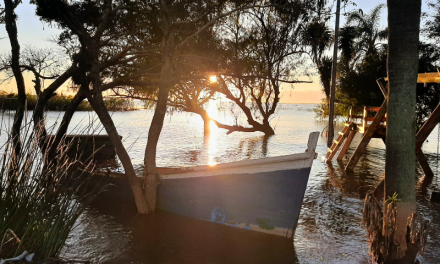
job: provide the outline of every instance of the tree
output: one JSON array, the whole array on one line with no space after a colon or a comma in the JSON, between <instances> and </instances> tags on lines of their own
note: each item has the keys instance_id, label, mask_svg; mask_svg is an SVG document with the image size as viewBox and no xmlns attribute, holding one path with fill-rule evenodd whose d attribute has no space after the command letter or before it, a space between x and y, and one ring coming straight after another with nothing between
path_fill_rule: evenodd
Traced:
<instances>
[{"instance_id":1,"label":"tree","mask_svg":"<svg viewBox=\"0 0 440 264\"><path fill-rule=\"evenodd\" d=\"M434 44L437 44L439 39L440 39L440 1L438 0L434 0L436 1L430 1L427 3L430 8L434 10L433 15L431 18L426 20L424 25L423 32L428 38L435 41Z\"/></svg>"},{"instance_id":2,"label":"tree","mask_svg":"<svg viewBox=\"0 0 440 264\"><path fill-rule=\"evenodd\" d=\"M372 54L377 54L379 51L378 47L380 46L379 41L387 39L387 29L380 29L380 13L386 5L382 4L379 4L371 10L368 14L364 14L361 9L351 12L347 15L346 24L346 30L348 37L355 37L354 49L350 49L356 54L353 59L355 64L363 55L365 57ZM343 45L343 51L345 47L350 47ZM349 55L344 52L344 55ZM353 33L353 26L355 30Z\"/></svg>"},{"instance_id":3,"label":"tree","mask_svg":"<svg viewBox=\"0 0 440 264\"><path fill-rule=\"evenodd\" d=\"M327 25L327 20L318 17L317 19L313 21L306 25L303 31L304 44L310 46L310 50L309 54L318 71L320 77L320 81L326 95L328 98L330 95L330 85L331 77L332 59L328 56L324 56L325 51L329 48L332 42L332 33L330 29Z\"/></svg>"},{"instance_id":4,"label":"tree","mask_svg":"<svg viewBox=\"0 0 440 264\"><path fill-rule=\"evenodd\" d=\"M424 232L417 233L414 223L416 209L415 166L416 158L415 147L415 127L416 90L418 70L419 50L418 51L421 7L421 1L410 0L404 1L388 0L388 26L389 30L388 43L388 60L387 64L389 87L387 110L386 158L384 187L385 199L382 213L377 211L379 207L372 194L367 195L364 211L364 220L367 224L368 231L371 244L370 249L376 262L383 263L414 263L416 255L423 241Z\"/></svg>"},{"instance_id":5,"label":"tree","mask_svg":"<svg viewBox=\"0 0 440 264\"><path fill-rule=\"evenodd\" d=\"M386 63L387 55L386 50L381 50L376 54L370 54L357 63L352 69L343 70L344 66L339 67L340 72L339 75L339 83L338 92L344 94L346 99L345 101L338 101L338 103L342 103L351 106L379 106L382 104L384 97L380 89L377 85L376 80L385 76L386 76ZM344 62L340 62L340 64L344 64Z\"/></svg>"},{"instance_id":6,"label":"tree","mask_svg":"<svg viewBox=\"0 0 440 264\"><path fill-rule=\"evenodd\" d=\"M60 37L60 41L76 40L79 46L79 52L72 58L78 70L72 78L86 96L107 132L123 166L133 191L139 213L148 213L155 210L158 178L156 171L156 149L167 107L168 95L176 76L178 80L182 79L175 71L184 58L177 52L188 47L191 42L212 26L217 21L239 10L225 8L224 2L213 2L199 3L180 1L175 2L161 1L157 3L128 2L107 0L102 3L88 1L68 3L59 0L43 1L36 0L38 14L44 21L57 23L64 31ZM156 86L158 90L158 98L154 116L150 127L144 162L145 167L142 182L137 177L129 156L123 145L112 120L104 105L102 92L121 85ZM150 74L141 67L134 73L124 76L125 71L119 74L114 74L119 70L142 62L142 56L144 60L160 61L160 67ZM245 4L238 9L247 8L255 4ZM153 45L144 50L145 43Z\"/></svg>"},{"instance_id":7,"label":"tree","mask_svg":"<svg viewBox=\"0 0 440 264\"><path fill-rule=\"evenodd\" d=\"M252 132L259 131L270 137L275 133L270 124L270 119L275 112L280 99L280 89L282 84L292 84L308 81L299 81L295 79L295 71L301 63L299 59L303 56L301 26L309 17L310 5L299 1L292 1L281 8L273 10L258 8L248 9L244 12L238 12L227 21L220 26L223 36L224 48L229 51L229 56L225 70L217 76L220 85L214 87L218 93L223 95L242 111L248 124L242 125L237 123L233 125L226 125L214 120L218 127L228 130L228 134L235 131Z\"/></svg>"},{"instance_id":8,"label":"tree","mask_svg":"<svg viewBox=\"0 0 440 264\"><path fill-rule=\"evenodd\" d=\"M62 71L65 63L62 55L48 49L37 49L26 47L20 59L19 67L22 72L27 71L34 75L34 90L37 96L37 101L35 109L33 112L34 130L38 131L39 143L41 151L45 154L48 147L50 148L49 155L46 156L46 161L50 161L55 154L55 150L59 144L67 129L69 122L65 122L70 113L68 110L65 114L58 130L59 132L56 137L56 140L49 142L44 120L44 112L48 100L54 96L56 91L72 76L75 69L74 65ZM15 77L12 68L12 60L10 55L4 55L0 61L0 70L5 72L7 77L2 81L7 81ZM44 87L44 80L51 80L52 82L48 87Z\"/></svg>"},{"instance_id":9,"label":"tree","mask_svg":"<svg viewBox=\"0 0 440 264\"><path fill-rule=\"evenodd\" d=\"M13 140L13 144L16 156L19 157L21 150L20 130L21 130L22 121L24 117L24 112L26 108L26 102L25 85L23 76L20 67L20 46L18 41L18 37L16 21L16 15L14 11L20 2L21 1L4 0L5 7L4 8L4 20L6 28L9 38L11 46L11 67L14 74L15 79L17 87L18 101L18 107L15 114L13 123L11 136Z\"/></svg>"},{"instance_id":10,"label":"tree","mask_svg":"<svg viewBox=\"0 0 440 264\"><path fill-rule=\"evenodd\" d=\"M418 56L419 34L421 7L421 0L398 1L394 0L388 0L388 26L389 30L388 45L388 59L387 66L389 82L389 92L387 118L385 181L385 197L392 197L394 193L398 194L401 201L397 202L396 230L394 235L391 254L388 258L392 261L397 261L405 258L407 247L407 220L416 210L415 167L415 122L416 90L418 71Z\"/></svg>"},{"instance_id":11,"label":"tree","mask_svg":"<svg viewBox=\"0 0 440 264\"><path fill-rule=\"evenodd\" d=\"M111 0L107 0L103 2L75 2L70 4L63 1L55 0L51 1L35 1L37 8L37 13L43 21L51 23L56 22L64 31L59 37L59 43L72 43L77 46L79 51L72 55L73 66L77 69L72 76L73 82L80 87L75 102L80 101L86 97L106 130L122 164L133 192L139 213L144 213L148 211L143 190L135 172L129 156L122 143L115 126L104 104L102 94L107 88L102 84L109 72L114 68L134 60L128 54L136 43L132 38L138 31L131 34L128 28L133 25L127 24L127 16L135 17L129 7L137 6L137 3L127 3L119 2L115 3Z\"/></svg>"},{"instance_id":12,"label":"tree","mask_svg":"<svg viewBox=\"0 0 440 264\"><path fill-rule=\"evenodd\" d=\"M157 41L147 42L148 46L143 49L156 59L147 62L148 67L140 67L141 70L149 74L144 77L151 82L147 89L157 88L156 108L150 128L144 162L144 184L146 197L148 201L149 211L154 211L156 202L156 189L158 178L156 171L156 149L167 107L170 91L175 88L177 83L183 82L187 84L196 79L195 74L201 79L206 78L206 73L200 69L201 63L188 63L188 59L201 59L207 61L199 54L194 54L191 46L204 46L204 43L212 43L208 41L214 36L210 30L216 23L233 14L243 10L258 9L263 10L272 4L268 1L263 1L256 3L225 6L222 2L214 2L206 1L205 6L199 3L197 7L206 7L186 15L189 9L184 7L190 4L183 1L174 3L160 2L157 8L160 15L159 25L155 32L159 32ZM245 128L250 131L261 131L269 127L268 120L266 125L255 128ZM273 92L273 97L269 96L267 103L274 98L275 106L278 102L278 92ZM240 97L240 104L249 110L245 105L247 101ZM267 107L270 116L275 109ZM302 1L291 1L295 4L300 4ZM272 79L272 83L280 81ZM120 84L127 84L131 82L124 82Z\"/></svg>"}]
</instances>

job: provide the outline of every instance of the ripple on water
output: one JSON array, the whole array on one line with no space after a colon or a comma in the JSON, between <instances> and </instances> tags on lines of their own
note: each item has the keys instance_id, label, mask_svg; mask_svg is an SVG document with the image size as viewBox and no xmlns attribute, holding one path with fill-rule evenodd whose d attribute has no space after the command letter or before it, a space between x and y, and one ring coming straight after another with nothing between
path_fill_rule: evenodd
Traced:
<instances>
[{"instance_id":1,"label":"ripple on water","mask_svg":"<svg viewBox=\"0 0 440 264\"><path fill-rule=\"evenodd\" d=\"M103 262L117 257L129 248L132 236L131 231L121 225L116 223L111 216L103 215L92 209L88 209L83 212L76 222L75 227L70 233L65 245L61 252L60 257L67 259L72 259L84 261L89 261L93 263L103 263Z\"/></svg>"},{"instance_id":2,"label":"ripple on water","mask_svg":"<svg viewBox=\"0 0 440 264\"><path fill-rule=\"evenodd\" d=\"M299 263L368 263L369 258L366 233L361 223L363 200L367 192L373 190L383 177L385 161L385 146L381 139L372 139L365 154L361 158L354 172L350 174L343 173L336 161L332 166L327 166L321 159L315 160L311 172L294 241L295 250ZM202 120L198 116L181 113L176 113L166 119L158 145L157 162L159 166L169 166L174 167L207 164L211 162L227 162L303 152L306 147L308 134L313 131L322 131L328 123L314 119L313 105L281 105L277 116L271 121L275 127L276 135L268 139L263 137L258 133L234 133L227 136L224 130L213 128L210 136L204 137ZM63 251L64 256L77 259L86 256L98 262L115 257L130 245L130 231L115 223L111 218L92 211L88 211L80 217L78 227L73 231L66 247ZM148 128L152 115L151 111L143 111L114 113L113 118L124 141L124 145L130 148L129 153L135 165L142 164L147 138ZM419 168L416 176L419 181L417 188L418 210L423 216L431 220L431 227L425 252L417 256L422 263L440 263L440 204L429 203L429 196L437 184L421 180L422 173ZM432 135L422 149L434 171L438 165L436 149L437 142L436 135ZM93 119L91 113L76 113L71 124L79 124L81 120ZM326 153L326 138L321 137L318 143L317 151L320 157ZM53 124L59 115L55 112L48 112L48 123ZM351 155L362 136L358 134L347 154ZM335 127L338 132L343 127Z\"/></svg>"}]
</instances>

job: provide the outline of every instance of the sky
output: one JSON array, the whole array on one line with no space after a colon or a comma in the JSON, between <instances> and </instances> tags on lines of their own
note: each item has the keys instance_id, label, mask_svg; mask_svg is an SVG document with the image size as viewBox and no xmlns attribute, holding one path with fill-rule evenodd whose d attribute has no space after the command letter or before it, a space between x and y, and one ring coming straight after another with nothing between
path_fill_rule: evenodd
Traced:
<instances>
[{"instance_id":1,"label":"sky","mask_svg":"<svg viewBox=\"0 0 440 264\"><path fill-rule=\"evenodd\" d=\"M35 15L35 6L29 4L29 0L25 0L18 7L16 11L18 18L18 34L21 47L30 46L40 48L52 48L56 46L51 41L60 31L56 28L50 25L41 22ZM300 84L295 84L292 89L291 85L283 85L281 92L281 103L319 103L324 96L320 85L318 76L306 77L308 76L298 77L299 80L312 81L313 83L308 84L304 83ZM375 6L382 3L386 4L386 0L354 0L355 6L350 6L345 10L341 9L341 13L354 9L362 9L364 13L368 13ZM10 45L4 25L0 25L0 53L3 54L10 51ZM13 81L9 84L4 84L0 85L0 90L11 92L15 90L15 82ZM381 24L384 29L387 23L386 12L385 8L381 14ZM25 76L26 87L33 87L31 74ZM422 0L422 11L428 11L426 0ZM340 27L344 24L345 18L341 15ZM329 23L333 29L335 22L333 18Z\"/></svg>"}]
</instances>

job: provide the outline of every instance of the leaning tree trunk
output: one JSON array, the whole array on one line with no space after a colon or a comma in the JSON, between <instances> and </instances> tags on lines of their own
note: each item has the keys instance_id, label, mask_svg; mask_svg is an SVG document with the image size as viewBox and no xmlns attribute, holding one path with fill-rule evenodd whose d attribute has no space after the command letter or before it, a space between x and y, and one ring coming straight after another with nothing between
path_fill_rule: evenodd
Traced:
<instances>
[{"instance_id":1,"label":"leaning tree trunk","mask_svg":"<svg viewBox=\"0 0 440 264\"><path fill-rule=\"evenodd\" d=\"M84 73L82 75L82 81L81 85L91 106L98 116L100 121L104 127L115 149L119 159L121 162L133 193L137 209L140 214L147 214L149 211L140 180L137 176L130 158L124 146L123 145L113 121L106 107L102 96L101 87L101 83L99 73L99 64L95 62L90 74L90 78L92 82L94 94L88 89L89 83Z\"/></svg>"},{"instance_id":2,"label":"leaning tree trunk","mask_svg":"<svg viewBox=\"0 0 440 264\"><path fill-rule=\"evenodd\" d=\"M20 132L22 121L24 116L24 112L26 107L26 102L25 85L23 76L20 68L20 64L19 60L20 56L20 46L18 40L16 20L16 16L14 11L15 7L12 0L5 0L5 20L6 28L9 38L11 45L11 50L12 56L11 67L16 81L18 98L18 106L15 114L11 137L12 137L15 155L19 155L21 151Z\"/></svg>"},{"instance_id":3,"label":"leaning tree trunk","mask_svg":"<svg viewBox=\"0 0 440 264\"><path fill-rule=\"evenodd\" d=\"M145 168L144 175L145 195L147 199L148 209L149 212L154 212L156 208L156 197L157 187L159 179L157 174L156 165L156 158L157 146L159 138L163 125L167 107L168 96L171 86L170 77L172 72L171 67L171 56L164 56L164 59L161 72L159 92L158 99L154 115L149 129L148 140L145 152L144 164ZM172 36L171 41L172 43Z\"/></svg>"},{"instance_id":4,"label":"leaning tree trunk","mask_svg":"<svg viewBox=\"0 0 440 264\"><path fill-rule=\"evenodd\" d=\"M55 156L56 156L58 147L61 142L63 138L66 134L70 123L73 116L76 110L81 103L86 98L85 94L82 89L80 89L67 107L63 116L63 118L58 129L56 134L53 140L50 141L49 149L47 153L47 157L49 161L54 160Z\"/></svg>"},{"instance_id":5,"label":"leaning tree trunk","mask_svg":"<svg viewBox=\"0 0 440 264\"><path fill-rule=\"evenodd\" d=\"M391 197L395 192L400 200L397 204L396 229L394 236L394 245L389 252L386 263L394 263L404 261L407 249L406 235L407 231L407 220L416 209L415 166L416 159L415 152L415 121L416 89L418 70L418 53L421 0L388 0L388 66L389 90L386 143L385 190L385 197Z\"/></svg>"},{"instance_id":6,"label":"leaning tree trunk","mask_svg":"<svg viewBox=\"0 0 440 264\"><path fill-rule=\"evenodd\" d=\"M47 104L49 100L55 93L58 88L62 85L72 76L76 69L77 68L73 65L68 69L53 82L43 91L39 93L37 103L33 113L33 117L34 127L35 131L39 131L39 140L38 140L42 153L46 153L47 143L48 145L47 133L44 120L44 112Z\"/></svg>"}]
</instances>

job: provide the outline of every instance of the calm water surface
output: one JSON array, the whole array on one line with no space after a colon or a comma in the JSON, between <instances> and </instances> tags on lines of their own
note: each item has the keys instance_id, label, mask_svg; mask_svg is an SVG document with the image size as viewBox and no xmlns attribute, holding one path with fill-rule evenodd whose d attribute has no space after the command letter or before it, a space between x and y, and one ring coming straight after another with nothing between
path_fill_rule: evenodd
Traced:
<instances>
[{"instance_id":1,"label":"calm water surface","mask_svg":"<svg viewBox=\"0 0 440 264\"><path fill-rule=\"evenodd\" d=\"M372 139L367 149L367 153L362 156L353 174L345 175L335 161L332 166L327 166L320 158L326 153L326 138L320 137L318 145L319 158L314 161L300 217L293 244L297 263L368 263L369 259L366 232L361 224L363 199L368 191L373 190L383 177L385 152L382 140ZM305 151L309 133L315 131L323 131L327 122L315 120L314 105L281 105L276 116L271 120L277 134L267 139L259 133L234 133L226 136L226 131L213 127L210 136L204 136L202 119L198 116L184 113L176 113L167 116L158 146L157 161L158 166L174 167L210 164L291 154ZM115 258L115 252L127 250L132 246L131 240L134 230L124 227L109 217L91 209L80 218L77 227L72 233L67 246L63 251L66 257L78 259L90 259L97 263ZM152 112L144 110L130 112L113 112L113 119L135 165L142 164ZM440 204L429 203L430 194L434 188L440 188L435 181L431 183L421 180L422 174L418 168L418 211L425 217L431 220L431 229L425 251L417 257L423 263L440 263ZM88 112L80 112L75 114L70 128L71 132L92 133L105 133L94 115ZM423 149L435 174L437 166L437 130L433 131ZM48 125L56 126L60 116L60 112L48 112ZM229 114L218 113L215 107L210 107L210 113L222 120L235 120ZM354 152L354 147L361 137L357 135L348 153ZM93 122L93 130L86 131L85 127L89 122Z\"/></svg>"}]
</instances>

